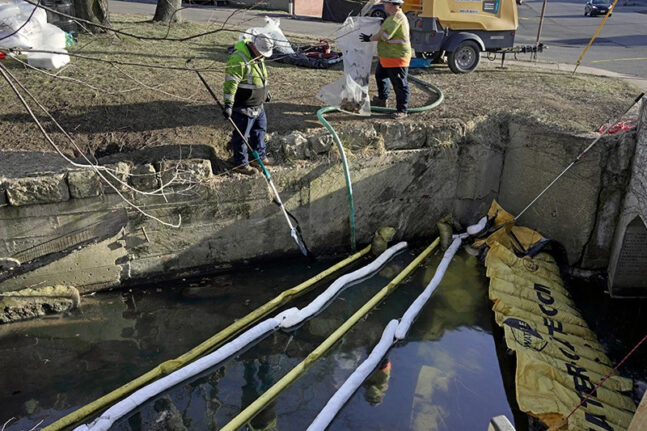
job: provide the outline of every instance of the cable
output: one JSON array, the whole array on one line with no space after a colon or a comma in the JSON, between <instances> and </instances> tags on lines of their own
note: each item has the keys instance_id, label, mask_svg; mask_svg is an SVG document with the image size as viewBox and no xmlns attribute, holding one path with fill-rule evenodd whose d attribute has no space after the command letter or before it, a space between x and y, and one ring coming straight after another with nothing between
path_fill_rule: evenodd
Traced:
<instances>
[{"instance_id":1,"label":"cable","mask_svg":"<svg viewBox=\"0 0 647 431\"><path fill-rule=\"evenodd\" d=\"M517 221L533 204L557 182L564 174L580 160L581 160L586 153L617 123L619 119L626 115L633 107L637 103L642 99L645 93L641 93L621 115L613 119L609 119L606 127L591 144L586 147L556 178L552 180L550 184L543 189L526 207L517 214L511 222Z\"/></svg>"},{"instance_id":2,"label":"cable","mask_svg":"<svg viewBox=\"0 0 647 431\"><path fill-rule=\"evenodd\" d=\"M612 376L623 363L637 350L647 338L647 333L645 335L606 376L591 390L571 412L558 423L550 428L549 431L554 430L558 430L564 425L568 423L568 419L583 405L584 405L589 398L597 391L608 378Z\"/></svg>"}]
</instances>

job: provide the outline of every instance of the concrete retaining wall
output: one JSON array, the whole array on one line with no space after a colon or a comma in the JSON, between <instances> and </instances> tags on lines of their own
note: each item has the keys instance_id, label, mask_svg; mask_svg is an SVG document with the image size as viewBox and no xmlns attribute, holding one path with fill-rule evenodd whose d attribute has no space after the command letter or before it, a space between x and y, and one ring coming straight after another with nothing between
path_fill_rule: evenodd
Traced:
<instances>
[{"instance_id":1,"label":"concrete retaining wall","mask_svg":"<svg viewBox=\"0 0 647 431\"><path fill-rule=\"evenodd\" d=\"M0 190L0 257L22 256L33 260L13 269L0 270L0 293L45 283L74 284L83 292L154 277L176 277L207 270L214 271L252 260L299 255L282 215L270 200L264 178L223 174L223 163L207 148L193 146L180 162L168 159L179 156L177 150L156 149L129 155L116 155L102 160L125 180L146 191L174 177L176 182L161 195L134 194L119 184L117 188L145 211L168 222L183 221L179 229L164 226L132 209L90 170L68 169L55 154L38 162L49 170L39 171L29 156L19 153L2 155ZM378 121L338 130L350 155L351 173L355 198L358 245L367 244L376 228L389 224L397 229L400 240L434 235L436 220L450 212L463 225L477 221L495 198L514 215L534 197L594 136L575 134L519 116L481 118L469 124L450 120L432 125ZM571 263L590 268L605 268L608 261L612 232L630 175L636 135L631 133L605 139L523 218L521 222L565 244ZM270 148L283 163L271 173L285 205L300 220L306 242L316 253L335 254L349 251L348 203L342 169L330 137L319 129L308 132L272 137ZM16 163L16 158L30 161L28 176Z\"/></svg>"},{"instance_id":2,"label":"concrete retaining wall","mask_svg":"<svg viewBox=\"0 0 647 431\"><path fill-rule=\"evenodd\" d=\"M644 100L636 133L636 142L635 153L630 170L629 180L624 199L619 199L620 210L613 236L610 249L608 286L611 294L615 296L647 296L647 164L647 103Z\"/></svg>"}]
</instances>

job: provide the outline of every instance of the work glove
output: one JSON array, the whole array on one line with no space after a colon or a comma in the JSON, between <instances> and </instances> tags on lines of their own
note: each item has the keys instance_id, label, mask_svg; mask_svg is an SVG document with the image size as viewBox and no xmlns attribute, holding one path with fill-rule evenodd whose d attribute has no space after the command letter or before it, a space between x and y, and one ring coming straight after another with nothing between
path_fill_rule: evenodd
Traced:
<instances>
[{"instance_id":1,"label":"work glove","mask_svg":"<svg viewBox=\"0 0 647 431\"><path fill-rule=\"evenodd\" d=\"M222 111L223 115L227 120L231 119L232 114L233 110L233 106L230 104L225 104L225 105Z\"/></svg>"},{"instance_id":2,"label":"work glove","mask_svg":"<svg viewBox=\"0 0 647 431\"><path fill-rule=\"evenodd\" d=\"M270 92L268 91L267 90L266 96L265 103L267 103L271 102L272 96Z\"/></svg>"},{"instance_id":3,"label":"work glove","mask_svg":"<svg viewBox=\"0 0 647 431\"><path fill-rule=\"evenodd\" d=\"M364 42L368 42L372 41L370 39L372 35L370 34L361 33L359 37L360 41Z\"/></svg>"}]
</instances>

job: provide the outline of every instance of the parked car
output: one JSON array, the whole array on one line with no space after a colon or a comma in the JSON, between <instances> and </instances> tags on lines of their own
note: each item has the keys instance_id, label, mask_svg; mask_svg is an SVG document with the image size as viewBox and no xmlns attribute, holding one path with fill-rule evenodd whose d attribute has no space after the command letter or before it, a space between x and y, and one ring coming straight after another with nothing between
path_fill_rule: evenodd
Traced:
<instances>
[{"instance_id":1,"label":"parked car","mask_svg":"<svg viewBox=\"0 0 647 431\"><path fill-rule=\"evenodd\" d=\"M606 0L588 0L585 5L584 16L588 16L605 15L608 11L612 9L612 5L610 1ZM609 13L609 17L613 14Z\"/></svg>"},{"instance_id":2,"label":"parked car","mask_svg":"<svg viewBox=\"0 0 647 431\"><path fill-rule=\"evenodd\" d=\"M378 0L369 0L362 9L360 13L361 16L369 16L376 17L380 18L384 20L386 17L386 13L383 4Z\"/></svg>"}]
</instances>

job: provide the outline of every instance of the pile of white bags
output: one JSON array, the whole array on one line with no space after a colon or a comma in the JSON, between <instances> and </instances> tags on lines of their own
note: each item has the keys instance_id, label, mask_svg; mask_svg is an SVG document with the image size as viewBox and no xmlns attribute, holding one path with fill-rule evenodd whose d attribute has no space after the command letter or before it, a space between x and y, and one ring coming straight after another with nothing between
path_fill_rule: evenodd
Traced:
<instances>
[{"instance_id":1,"label":"pile of white bags","mask_svg":"<svg viewBox=\"0 0 647 431\"><path fill-rule=\"evenodd\" d=\"M266 23L264 27L256 27L248 28L245 32L240 35L239 40L246 39L251 39L254 35L261 34L265 35L269 38L274 41L274 51L279 54L290 55L295 53L289 42L280 28L280 20L265 16L265 21Z\"/></svg>"},{"instance_id":2,"label":"pile of white bags","mask_svg":"<svg viewBox=\"0 0 647 431\"><path fill-rule=\"evenodd\" d=\"M0 0L0 48L17 48L66 52L66 35L64 31L47 22L46 11L21 0L9 0L8 2ZM27 58L30 65L41 68L50 69L57 69L70 62L70 58L67 54L28 53Z\"/></svg>"}]
</instances>

